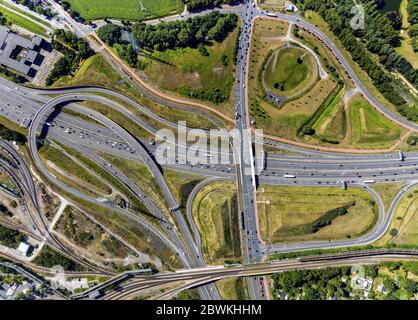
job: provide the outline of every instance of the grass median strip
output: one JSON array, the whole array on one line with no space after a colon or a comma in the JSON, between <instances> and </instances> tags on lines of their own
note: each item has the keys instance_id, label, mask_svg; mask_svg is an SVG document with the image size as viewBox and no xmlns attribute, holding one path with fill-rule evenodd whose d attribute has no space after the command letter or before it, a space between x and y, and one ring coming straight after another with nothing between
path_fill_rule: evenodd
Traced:
<instances>
[{"instance_id":1,"label":"grass median strip","mask_svg":"<svg viewBox=\"0 0 418 320\"><path fill-rule=\"evenodd\" d=\"M91 193L95 194L99 193L104 195L108 195L112 192L111 188L93 174L88 172L86 169L74 162L71 158L50 145L44 145L39 152L42 159L45 160L47 167L52 167L51 161L56 168L51 168L56 172L58 167L60 169L64 172L59 172L60 180L65 180L62 182L68 183L77 189L88 189ZM72 176L79 180L80 184L78 185L75 180L71 179Z\"/></svg>"}]
</instances>

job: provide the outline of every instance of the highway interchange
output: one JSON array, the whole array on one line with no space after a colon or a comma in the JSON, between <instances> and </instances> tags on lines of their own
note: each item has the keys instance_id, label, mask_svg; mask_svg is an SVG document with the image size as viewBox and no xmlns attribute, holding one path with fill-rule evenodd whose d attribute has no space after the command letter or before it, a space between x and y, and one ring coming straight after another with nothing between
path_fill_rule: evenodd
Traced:
<instances>
[{"instance_id":1,"label":"highway interchange","mask_svg":"<svg viewBox=\"0 0 418 320\"><path fill-rule=\"evenodd\" d=\"M185 162L178 153L171 163L164 166L172 170L191 173L208 178L193 190L191 199L209 182L221 179L237 181L239 188L240 209L244 214L245 231L242 235L245 265L259 265L269 254L312 249L322 249L370 244L378 239L387 231L397 204L403 195L416 186L418 182L417 153L380 155L340 154L309 149L268 140L263 141L264 145L279 150L291 151L296 155L288 155L267 153L264 170L256 177L249 115L247 107L247 89L249 52L247 44L250 40L254 19L261 17L282 20L302 27L314 33L330 48L364 96L381 112L387 117L412 131L418 131L418 126L388 111L376 101L363 85L343 56L326 35L299 17L279 14L272 15L258 8L252 0L235 10L243 19L236 76L240 83L235 88L236 106L236 128L240 131L242 143L224 151L232 159L230 164L211 164L212 158L208 157L208 164L193 165ZM134 221L177 253L185 268L205 268L201 247L201 241L191 215L190 203L187 207L187 217L193 230L189 230L188 225L154 158L158 144L150 144L147 138L137 140L127 131L107 117L80 104L83 101L95 101L117 110L135 122L153 136L157 130L140 115L144 115L166 128L176 128L177 125L155 114L145 106L121 94L105 88L89 87L54 89L38 89L21 86L0 78L0 114L12 121L29 128L29 146L31 157L37 170L51 183L79 198L99 206L109 208ZM256 179L262 184L279 185L321 186L326 185L341 186L344 182L349 187L366 189L375 199L379 207L379 218L373 230L360 238L333 242L313 242L267 245L260 239L257 223ZM37 131L51 139L71 147L92 160L123 183L147 208L157 219L163 228L158 227L143 217L93 198L67 186L49 172L39 157L37 146ZM168 207L175 219L176 227L169 223L165 215L129 177L100 157L97 151L144 163L149 169L162 191ZM367 184L368 179L376 182L397 182L407 184L396 197L390 208L385 208L381 199ZM262 276L248 277L250 297L254 299L262 299L268 297ZM30 170L25 166L20 169L23 192L25 196L35 194ZM219 299L219 294L212 281L206 281L207 285L199 288L202 299ZM89 121L61 112L50 117L51 112L63 104L95 121ZM47 237L41 218L34 216L32 232L40 231ZM178 107L160 97L156 102L172 107ZM2 143L0 147L10 153L15 152L10 145ZM26 203L32 203L33 211L39 210L35 200L29 197ZM60 243L49 240L54 247L60 248ZM232 161L236 156L241 160L236 163ZM182 145L178 149L186 149L190 146ZM286 178L285 175L294 175L292 179ZM219 122L210 119L219 127ZM118 99L119 103L109 97Z\"/></svg>"}]
</instances>

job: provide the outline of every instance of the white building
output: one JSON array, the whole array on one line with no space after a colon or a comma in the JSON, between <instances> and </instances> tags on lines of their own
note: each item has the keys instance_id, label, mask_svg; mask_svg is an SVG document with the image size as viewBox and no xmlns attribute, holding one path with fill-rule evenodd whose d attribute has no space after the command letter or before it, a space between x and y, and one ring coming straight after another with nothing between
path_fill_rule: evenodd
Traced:
<instances>
[{"instance_id":1,"label":"white building","mask_svg":"<svg viewBox=\"0 0 418 320\"><path fill-rule=\"evenodd\" d=\"M21 255L27 256L29 252L31 249L31 245L27 243L22 241L19 245L18 250L18 251L23 254Z\"/></svg>"},{"instance_id":2,"label":"white building","mask_svg":"<svg viewBox=\"0 0 418 320\"><path fill-rule=\"evenodd\" d=\"M298 9L292 2L286 1L285 3L286 7L286 11L289 12L295 12L295 14L298 10Z\"/></svg>"}]
</instances>

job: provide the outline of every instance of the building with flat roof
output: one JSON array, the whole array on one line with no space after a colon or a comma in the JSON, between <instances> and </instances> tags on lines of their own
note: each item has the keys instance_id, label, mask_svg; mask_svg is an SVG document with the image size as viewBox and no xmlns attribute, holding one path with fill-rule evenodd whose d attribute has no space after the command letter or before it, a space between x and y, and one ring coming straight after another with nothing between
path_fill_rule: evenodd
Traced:
<instances>
[{"instance_id":1,"label":"building with flat roof","mask_svg":"<svg viewBox=\"0 0 418 320\"><path fill-rule=\"evenodd\" d=\"M31 249L31 245L27 243L22 241L19 245L18 250L21 253L25 256L27 256L29 253Z\"/></svg>"},{"instance_id":2,"label":"building with flat roof","mask_svg":"<svg viewBox=\"0 0 418 320\"><path fill-rule=\"evenodd\" d=\"M30 40L17 34L4 26L0 26L0 64L6 67L14 70L24 75L33 77L36 72L37 71L32 68L39 56L39 53L43 43L43 39L38 36L34 36L32 40Z\"/></svg>"}]
</instances>

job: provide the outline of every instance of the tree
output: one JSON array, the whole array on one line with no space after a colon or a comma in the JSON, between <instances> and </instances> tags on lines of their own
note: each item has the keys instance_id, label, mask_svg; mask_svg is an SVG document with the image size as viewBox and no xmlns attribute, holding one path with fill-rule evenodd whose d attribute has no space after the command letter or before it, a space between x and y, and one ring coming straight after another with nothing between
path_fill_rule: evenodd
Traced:
<instances>
[{"instance_id":1,"label":"tree","mask_svg":"<svg viewBox=\"0 0 418 320\"><path fill-rule=\"evenodd\" d=\"M122 32L122 27L119 26L114 24L107 24L100 28L97 33L101 40L102 40L108 44L108 45L113 46L113 45L121 42Z\"/></svg>"},{"instance_id":2,"label":"tree","mask_svg":"<svg viewBox=\"0 0 418 320\"><path fill-rule=\"evenodd\" d=\"M390 231L390 235L393 237L397 236L398 232L399 231L395 228L392 228Z\"/></svg>"},{"instance_id":3,"label":"tree","mask_svg":"<svg viewBox=\"0 0 418 320\"><path fill-rule=\"evenodd\" d=\"M74 19L76 19L80 16L78 12L71 10L70 12L70 16Z\"/></svg>"},{"instance_id":4,"label":"tree","mask_svg":"<svg viewBox=\"0 0 418 320\"><path fill-rule=\"evenodd\" d=\"M11 200L10 202L10 206L13 208L17 208L17 202L15 200Z\"/></svg>"},{"instance_id":5,"label":"tree","mask_svg":"<svg viewBox=\"0 0 418 320\"><path fill-rule=\"evenodd\" d=\"M313 135L315 134L315 130L310 126L309 125L305 125L305 127L304 125L301 131L303 135Z\"/></svg>"},{"instance_id":6,"label":"tree","mask_svg":"<svg viewBox=\"0 0 418 320\"><path fill-rule=\"evenodd\" d=\"M227 55L225 54L224 53L221 57L221 61L224 66L227 66L228 64L229 59Z\"/></svg>"},{"instance_id":7,"label":"tree","mask_svg":"<svg viewBox=\"0 0 418 320\"><path fill-rule=\"evenodd\" d=\"M399 13L398 11L391 11L386 14L390 21L394 29L399 30L401 29L402 23L402 18Z\"/></svg>"},{"instance_id":8,"label":"tree","mask_svg":"<svg viewBox=\"0 0 418 320\"><path fill-rule=\"evenodd\" d=\"M409 136L407 140L407 144L411 146L415 146L417 144L418 140L418 136L414 135L410 136Z\"/></svg>"},{"instance_id":9,"label":"tree","mask_svg":"<svg viewBox=\"0 0 418 320\"><path fill-rule=\"evenodd\" d=\"M70 10L70 6L71 7L69 3L65 1L64 0L61 4L62 8L66 11Z\"/></svg>"},{"instance_id":10,"label":"tree","mask_svg":"<svg viewBox=\"0 0 418 320\"><path fill-rule=\"evenodd\" d=\"M192 19L181 21L163 22L155 26L142 23L135 23L132 28L132 33L138 42L140 47L152 51L163 51L168 49L183 48L197 48L199 44L206 45L213 41L222 42L237 25L238 19L235 14L221 14L217 10L204 16L198 16Z\"/></svg>"},{"instance_id":11,"label":"tree","mask_svg":"<svg viewBox=\"0 0 418 320\"><path fill-rule=\"evenodd\" d=\"M204 46L206 45L200 44L199 44L197 48L201 55L204 56L209 56L209 53L206 47Z\"/></svg>"},{"instance_id":12,"label":"tree","mask_svg":"<svg viewBox=\"0 0 418 320\"><path fill-rule=\"evenodd\" d=\"M187 3L187 8L189 11L198 10L202 10L202 9L215 7L224 4L233 4L239 2L236 0L188 0Z\"/></svg>"},{"instance_id":13,"label":"tree","mask_svg":"<svg viewBox=\"0 0 418 320\"><path fill-rule=\"evenodd\" d=\"M138 62L138 57L133 48L132 44L128 43L130 44L123 44L117 45L117 47L116 48L121 58L125 60L131 67L136 67Z\"/></svg>"}]
</instances>

